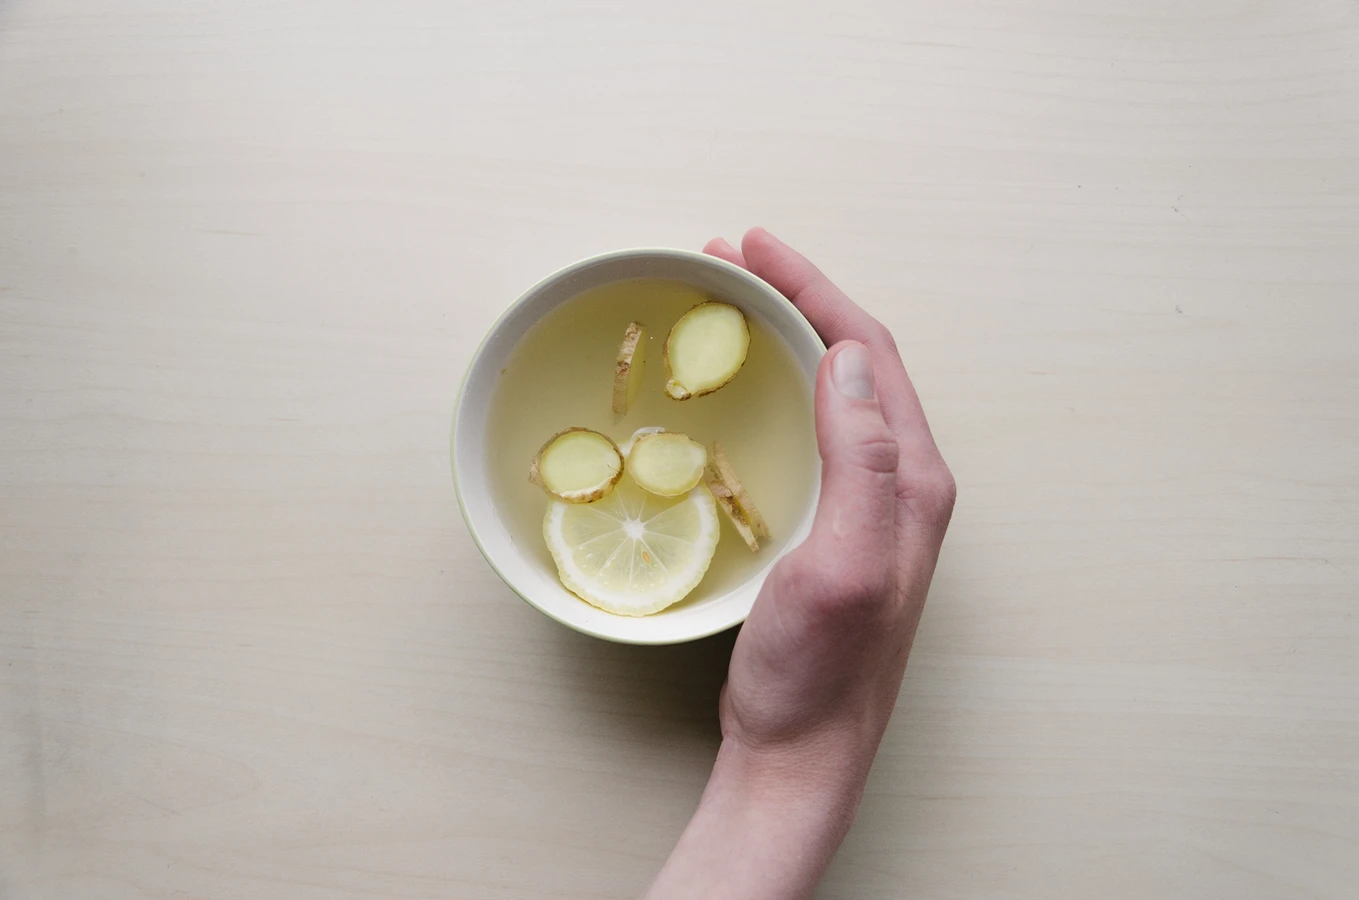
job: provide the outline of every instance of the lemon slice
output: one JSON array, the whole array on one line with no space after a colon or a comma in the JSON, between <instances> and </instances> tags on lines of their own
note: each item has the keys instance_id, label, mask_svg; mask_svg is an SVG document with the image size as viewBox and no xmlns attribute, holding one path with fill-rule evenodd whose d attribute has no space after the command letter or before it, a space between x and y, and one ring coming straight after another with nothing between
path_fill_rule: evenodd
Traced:
<instances>
[{"instance_id":1,"label":"lemon slice","mask_svg":"<svg viewBox=\"0 0 1359 900\"><path fill-rule=\"evenodd\" d=\"M707 570L718 545L720 527L715 501L707 488L701 484L680 497L663 498L646 493L627 475L606 498L587 504L575 504L552 500L544 519L544 536L563 584L582 599L606 611L620 615L641 616L653 614L683 599L698 585Z\"/></svg>"}]
</instances>

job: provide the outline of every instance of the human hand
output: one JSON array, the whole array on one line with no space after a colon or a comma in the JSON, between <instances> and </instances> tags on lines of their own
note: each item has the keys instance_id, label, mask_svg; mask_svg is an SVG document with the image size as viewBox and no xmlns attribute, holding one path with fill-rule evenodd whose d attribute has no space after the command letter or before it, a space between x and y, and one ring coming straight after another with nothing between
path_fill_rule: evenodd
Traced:
<instances>
[{"instance_id":1,"label":"human hand","mask_svg":"<svg viewBox=\"0 0 1359 900\"><path fill-rule=\"evenodd\" d=\"M720 704L723 743L714 772L697 813L648 896L797 897L809 895L848 828L897 696L912 641L954 505L955 483L934 442L918 398L889 331L850 300L806 259L761 228L746 233L740 252L721 239L710 242L704 251L746 268L786 294L830 346L820 366L816 386L816 427L823 468L819 505L810 537L775 566L737 638ZM742 838L757 833L754 845Z\"/></svg>"},{"instance_id":2,"label":"human hand","mask_svg":"<svg viewBox=\"0 0 1359 900\"><path fill-rule=\"evenodd\" d=\"M919 401L889 331L850 300L804 257L760 228L747 233L741 253L719 239L705 250L751 270L787 295L830 346L818 372L816 388L817 437L823 462L822 491L810 538L775 566L736 642L721 705L723 738L772 763L865 776L895 703L910 648L954 503L955 483L934 442Z\"/></svg>"}]
</instances>

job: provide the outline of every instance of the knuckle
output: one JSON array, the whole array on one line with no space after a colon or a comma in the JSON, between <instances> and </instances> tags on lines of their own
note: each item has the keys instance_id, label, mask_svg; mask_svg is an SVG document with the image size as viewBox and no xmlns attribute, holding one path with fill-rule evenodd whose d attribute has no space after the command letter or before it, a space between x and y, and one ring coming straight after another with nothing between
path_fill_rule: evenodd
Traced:
<instances>
[{"instance_id":1,"label":"knuckle","mask_svg":"<svg viewBox=\"0 0 1359 900\"><path fill-rule=\"evenodd\" d=\"M827 612L836 616L860 617L872 614L881 609L892 594L894 586L891 571L885 560L869 560L853 555L843 554L833 560L828 560L822 578L821 603Z\"/></svg>"},{"instance_id":2,"label":"knuckle","mask_svg":"<svg viewBox=\"0 0 1359 900\"><path fill-rule=\"evenodd\" d=\"M873 617L886 608L895 588L894 574L885 560L867 560L853 554L837 553L791 554L781 564L781 584L784 589L795 591L805 610L823 625L861 620Z\"/></svg>"},{"instance_id":3,"label":"knuckle","mask_svg":"<svg viewBox=\"0 0 1359 900\"><path fill-rule=\"evenodd\" d=\"M878 474L894 474L898 471L900 456L899 443L893 434L884 426L874 429L859 440L853 449L853 461L859 467Z\"/></svg>"},{"instance_id":4,"label":"knuckle","mask_svg":"<svg viewBox=\"0 0 1359 900\"><path fill-rule=\"evenodd\" d=\"M890 330L880 322L874 319L870 327L869 342L876 344L896 356L900 355L898 344Z\"/></svg>"},{"instance_id":5,"label":"knuckle","mask_svg":"<svg viewBox=\"0 0 1359 900\"><path fill-rule=\"evenodd\" d=\"M957 482L948 467L941 462L937 470L931 473L922 492L927 508L939 518L945 520L951 517L957 498Z\"/></svg>"},{"instance_id":6,"label":"knuckle","mask_svg":"<svg viewBox=\"0 0 1359 900\"><path fill-rule=\"evenodd\" d=\"M927 465L924 469L913 472L911 476L898 484L898 499L909 507L919 519L945 525L950 521L957 497L957 486L954 477L943 461Z\"/></svg>"}]
</instances>

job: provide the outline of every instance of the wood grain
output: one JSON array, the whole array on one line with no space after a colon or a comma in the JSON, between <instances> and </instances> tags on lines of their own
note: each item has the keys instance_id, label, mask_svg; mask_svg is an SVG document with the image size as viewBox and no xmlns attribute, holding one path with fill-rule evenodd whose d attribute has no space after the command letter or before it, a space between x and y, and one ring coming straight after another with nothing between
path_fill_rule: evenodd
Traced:
<instances>
[{"instance_id":1,"label":"wood grain","mask_svg":"<svg viewBox=\"0 0 1359 900\"><path fill-rule=\"evenodd\" d=\"M0 898L629 898L647 882L692 810L716 746L714 705L731 637L657 651L608 645L564 631L515 599L483 563L459 521L445 451L454 390L477 339L506 303L545 272L589 253L636 244L691 246L762 223L804 249L896 331L960 486L960 503L896 716L858 821L820 895L829 898L1351 898L1359 876L1359 12L1347 0L899 0L646 3L238 2L0 0Z\"/></svg>"}]
</instances>

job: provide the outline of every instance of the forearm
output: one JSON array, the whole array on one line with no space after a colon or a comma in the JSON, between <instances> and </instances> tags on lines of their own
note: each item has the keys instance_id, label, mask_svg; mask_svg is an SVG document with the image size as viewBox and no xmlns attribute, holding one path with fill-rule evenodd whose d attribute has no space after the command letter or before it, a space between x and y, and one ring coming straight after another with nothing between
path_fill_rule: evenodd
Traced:
<instances>
[{"instance_id":1,"label":"forearm","mask_svg":"<svg viewBox=\"0 0 1359 900\"><path fill-rule=\"evenodd\" d=\"M823 766L802 760L761 756L727 740L721 749L712 775L694 816L643 900L727 900L799 900L810 897L847 832L862 792L863 772L860 767Z\"/></svg>"}]
</instances>

